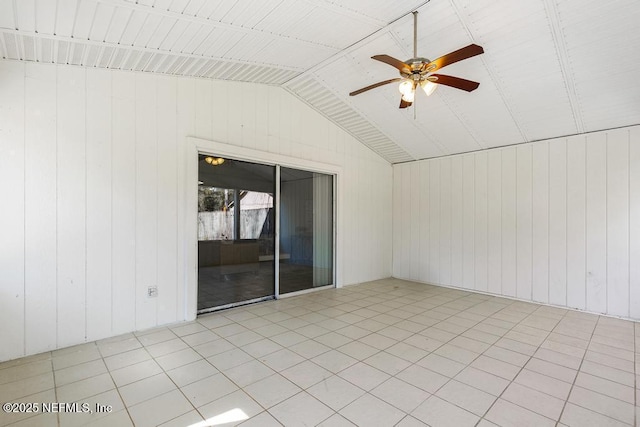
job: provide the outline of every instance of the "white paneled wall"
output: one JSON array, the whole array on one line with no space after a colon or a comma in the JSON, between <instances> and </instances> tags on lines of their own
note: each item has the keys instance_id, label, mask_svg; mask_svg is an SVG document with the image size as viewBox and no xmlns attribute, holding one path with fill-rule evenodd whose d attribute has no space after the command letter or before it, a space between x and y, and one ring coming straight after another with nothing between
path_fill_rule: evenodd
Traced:
<instances>
[{"instance_id":1,"label":"white paneled wall","mask_svg":"<svg viewBox=\"0 0 640 427\"><path fill-rule=\"evenodd\" d=\"M189 220L185 215L185 137L192 136L341 167L343 174L342 216L338 218L338 242L344 256L338 259L338 284L348 284L388 277L391 273L391 246L379 243L391 241L391 214L392 166L283 89L268 86L95 69L5 61L0 61L0 310L0 361L177 321L193 316L185 308L185 285L191 272L184 264L186 249L196 243L184 241ZM158 286L158 298L147 298L147 286Z\"/></svg>"},{"instance_id":2,"label":"white paneled wall","mask_svg":"<svg viewBox=\"0 0 640 427\"><path fill-rule=\"evenodd\" d=\"M393 212L393 273L395 277L479 291L628 318L640 319L640 126L625 128L429 160L394 165Z\"/></svg>"}]
</instances>

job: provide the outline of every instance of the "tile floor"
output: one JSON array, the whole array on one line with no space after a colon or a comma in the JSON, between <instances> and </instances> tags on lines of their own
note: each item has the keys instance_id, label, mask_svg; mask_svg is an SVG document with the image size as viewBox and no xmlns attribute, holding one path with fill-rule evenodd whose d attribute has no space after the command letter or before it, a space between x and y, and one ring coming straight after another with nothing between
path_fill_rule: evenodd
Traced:
<instances>
[{"instance_id":1,"label":"tile floor","mask_svg":"<svg viewBox=\"0 0 640 427\"><path fill-rule=\"evenodd\" d=\"M125 335L0 364L0 402L79 402L114 406L111 414L0 414L0 425L65 426L192 426L241 424L245 426L482 426L584 426L635 425L637 414L636 352L640 350L640 327L634 322L391 279L325 291L267 302L203 316L194 322Z\"/></svg>"}]
</instances>

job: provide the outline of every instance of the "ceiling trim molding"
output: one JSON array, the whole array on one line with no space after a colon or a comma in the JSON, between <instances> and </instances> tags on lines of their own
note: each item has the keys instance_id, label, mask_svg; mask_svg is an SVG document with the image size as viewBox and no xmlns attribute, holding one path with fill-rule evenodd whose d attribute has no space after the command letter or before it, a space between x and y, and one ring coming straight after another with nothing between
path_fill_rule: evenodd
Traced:
<instances>
[{"instance_id":1,"label":"ceiling trim molding","mask_svg":"<svg viewBox=\"0 0 640 427\"><path fill-rule=\"evenodd\" d=\"M0 33L17 35L50 40L58 42L77 43L105 48L123 49L140 53L162 54L173 56L177 58L183 58L200 59L218 61L244 65L268 67L283 70L301 73L303 68L250 61L233 59L215 56L199 55L195 54L169 51L153 48L141 47L133 45L123 45L115 42L99 41L88 39L80 39L68 36L54 35L21 30L0 29Z\"/></svg>"}]
</instances>

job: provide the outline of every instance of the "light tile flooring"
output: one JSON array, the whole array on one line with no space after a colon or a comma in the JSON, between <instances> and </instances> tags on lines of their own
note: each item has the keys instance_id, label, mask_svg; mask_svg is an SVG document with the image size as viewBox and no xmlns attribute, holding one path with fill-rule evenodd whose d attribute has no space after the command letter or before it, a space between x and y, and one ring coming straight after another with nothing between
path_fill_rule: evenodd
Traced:
<instances>
[{"instance_id":1,"label":"light tile flooring","mask_svg":"<svg viewBox=\"0 0 640 427\"><path fill-rule=\"evenodd\" d=\"M0 425L192 426L241 424L247 426L426 426L585 426L634 425L637 415L636 351L640 352L640 327L632 322L393 279L389 279L252 305L201 317L194 322L121 336L0 364L0 402L79 402L114 406L111 414L0 414Z\"/></svg>"}]
</instances>

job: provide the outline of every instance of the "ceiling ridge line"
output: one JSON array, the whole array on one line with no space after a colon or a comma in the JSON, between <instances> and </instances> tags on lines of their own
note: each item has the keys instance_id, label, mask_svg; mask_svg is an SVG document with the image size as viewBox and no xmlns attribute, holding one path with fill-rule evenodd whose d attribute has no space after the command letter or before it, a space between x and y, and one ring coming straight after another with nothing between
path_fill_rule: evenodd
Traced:
<instances>
[{"instance_id":1,"label":"ceiling ridge line","mask_svg":"<svg viewBox=\"0 0 640 427\"><path fill-rule=\"evenodd\" d=\"M40 33L22 30L0 29L0 33L17 35L22 37L26 36L33 37L37 39L46 39L58 42L65 42L75 44L82 44L92 46L98 46L104 48L108 47L118 49L122 49L130 51L136 51L140 53L165 54L181 58L201 59L226 62L244 65L253 65L301 73L301 68L282 65L255 62L235 59L201 55L189 53L168 51L154 48L126 45L120 44L113 42L80 39L69 36L64 36Z\"/></svg>"},{"instance_id":2,"label":"ceiling ridge line","mask_svg":"<svg viewBox=\"0 0 640 427\"><path fill-rule=\"evenodd\" d=\"M95 0L96 2L143 12L179 20L187 21L225 30L234 31L247 34L251 34L274 39L284 40L302 45L311 46L329 51L335 51L340 48L321 44L280 34L272 33L252 28L237 26L218 21L192 15L187 15L169 10L164 10L156 8L152 6L147 6L137 3L133 3L123 0Z\"/></svg>"},{"instance_id":3,"label":"ceiling ridge line","mask_svg":"<svg viewBox=\"0 0 640 427\"><path fill-rule=\"evenodd\" d=\"M556 6L551 0L543 0L544 7L550 22L550 27L561 71L574 118L576 126L578 132L584 132L585 128L581 110L579 107L578 97L575 83L570 72L571 67L568 61L568 53L560 25L560 16Z\"/></svg>"},{"instance_id":4,"label":"ceiling ridge line","mask_svg":"<svg viewBox=\"0 0 640 427\"><path fill-rule=\"evenodd\" d=\"M408 11L393 19L381 28L367 35L348 46L340 50L328 58L325 59L305 70L299 75L284 83L283 86L296 79L301 78L308 73L312 75L318 70L332 64L339 59L345 56L352 51L358 48L372 37L381 37L385 33L389 33L391 25L392 25L401 19L407 16L413 11L421 8L431 1L429 0L425 0Z\"/></svg>"},{"instance_id":5,"label":"ceiling ridge line","mask_svg":"<svg viewBox=\"0 0 640 427\"><path fill-rule=\"evenodd\" d=\"M507 97L499 84L498 85L499 79L489 62L484 60L484 58L487 54L485 51L485 55L480 55L480 59L485 67L492 81L504 104L506 109L513 120L515 126L524 141L528 141L526 134L521 127L514 111L507 101ZM461 12L456 0L449 0L460 22L472 41L476 39L467 21Z\"/></svg>"}]
</instances>

